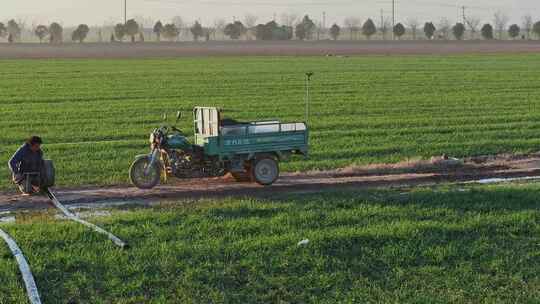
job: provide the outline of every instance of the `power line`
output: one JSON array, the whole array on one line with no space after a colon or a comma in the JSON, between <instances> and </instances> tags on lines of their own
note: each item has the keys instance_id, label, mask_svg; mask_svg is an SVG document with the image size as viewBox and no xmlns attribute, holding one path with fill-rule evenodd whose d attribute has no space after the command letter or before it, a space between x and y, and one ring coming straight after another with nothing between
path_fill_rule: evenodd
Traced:
<instances>
[{"instance_id":1,"label":"power line","mask_svg":"<svg viewBox=\"0 0 540 304\"><path fill-rule=\"evenodd\" d=\"M339 6L343 6L360 5L359 1L355 0L337 0L333 2L328 0L314 1L305 1L295 3L285 2L276 2L268 0L259 1L237 0L228 1L210 0L204 0L200 1L192 0L142 0L143 2L169 4L185 6L190 5L226 6L259 7L271 7L276 8L295 7L330 6L334 7ZM373 0L363 4L391 4L394 11L393 16L393 25L395 25L395 13L396 5L403 4L406 6L402 9L409 11L410 10L417 11L416 7L411 9L411 6L428 7L453 8L460 10L463 7L457 3L453 4L438 2L429 2L421 0L410 0L406 1L400 0ZM488 6L470 5L465 7L470 10L481 10L485 11L502 10L509 10L511 6L502 6L492 5ZM512 10L525 11L539 11L539 7L532 8L526 7L512 7Z\"/></svg>"},{"instance_id":2,"label":"power line","mask_svg":"<svg viewBox=\"0 0 540 304\"><path fill-rule=\"evenodd\" d=\"M397 5L404 4L398 8L401 9L400 15L425 14L420 12L429 7L429 11L433 8L441 8L440 14L448 15L448 10L442 10L445 8L451 8L457 13L455 18L458 20L463 19L464 23L471 13L471 9L476 14L486 15L491 12L499 10L507 12L511 10L516 11L528 10L528 12L535 11L540 11L540 7L530 8L509 6L493 5L486 6L482 5L468 5L465 7L468 13L464 17L463 5L458 2L466 2L463 0L456 0L449 3L435 0L435 2L423 0L367 0L363 1L353 0L315 0L311 1L307 0L301 0L291 3L284 0L278 2L270 0L232 0L228 1L214 0L139 0L142 2L160 5L182 6L189 7L187 6L198 5L218 7L231 7L240 6L245 9L251 7L255 8L260 7L267 7L269 12L289 8L293 8L297 9L302 8L309 9L314 7L321 6L320 10L327 12L326 8L321 7L326 6L335 8L341 6L347 7L356 6L363 6L373 4L379 4L385 6L392 6L392 26L394 27L398 19L397 12ZM431 18L438 12L430 11L425 13L426 18ZM126 15L124 11L124 20Z\"/></svg>"}]
</instances>

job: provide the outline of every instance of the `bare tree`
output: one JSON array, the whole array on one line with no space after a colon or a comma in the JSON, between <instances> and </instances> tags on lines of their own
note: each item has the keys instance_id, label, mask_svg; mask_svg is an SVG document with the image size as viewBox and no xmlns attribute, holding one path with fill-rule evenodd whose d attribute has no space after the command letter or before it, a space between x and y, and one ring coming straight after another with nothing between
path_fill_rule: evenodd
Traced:
<instances>
[{"instance_id":1,"label":"bare tree","mask_svg":"<svg viewBox=\"0 0 540 304\"><path fill-rule=\"evenodd\" d=\"M249 41L250 40L253 38L253 31L256 25L257 19L259 18L255 15L248 14L244 16L244 24L247 29L246 37Z\"/></svg>"},{"instance_id":2,"label":"bare tree","mask_svg":"<svg viewBox=\"0 0 540 304\"><path fill-rule=\"evenodd\" d=\"M0 23L0 38L3 38L8 35L6 26L1 22Z\"/></svg>"},{"instance_id":3,"label":"bare tree","mask_svg":"<svg viewBox=\"0 0 540 304\"><path fill-rule=\"evenodd\" d=\"M224 19L220 18L216 19L215 19L213 24L214 30L213 35L213 39L216 40L216 33L219 32L222 34L222 38L224 38L224 30L227 24L227 23Z\"/></svg>"},{"instance_id":4,"label":"bare tree","mask_svg":"<svg viewBox=\"0 0 540 304\"><path fill-rule=\"evenodd\" d=\"M439 22L438 26L442 39L446 40L449 38L449 34L451 30L452 26L449 20L448 19L443 17Z\"/></svg>"},{"instance_id":5,"label":"bare tree","mask_svg":"<svg viewBox=\"0 0 540 304\"><path fill-rule=\"evenodd\" d=\"M43 24L37 21L34 19L31 24L31 28L34 35L36 34L35 31L38 25L39 26L40 24ZM44 22L43 25L44 24L45 24ZM39 40L39 37L38 38Z\"/></svg>"},{"instance_id":6,"label":"bare tree","mask_svg":"<svg viewBox=\"0 0 540 304\"><path fill-rule=\"evenodd\" d=\"M103 29L101 27L97 26L95 26L96 30L97 30L98 42L101 43L104 41L103 34Z\"/></svg>"},{"instance_id":7,"label":"bare tree","mask_svg":"<svg viewBox=\"0 0 540 304\"><path fill-rule=\"evenodd\" d=\"M476 34L479 30L480 24L481 24L481 20L479 18L475 17L469 17L467 18L466 19L466 24L470 31L471 35L471 39L475 39L476 38Z\"/></svg>"},{"instance_id":8,"label":"bare tree","mask_svg":"<svg viewBox=\"0 0 540 304\"><path fill-rule=\"evenodd\" d=\"M384 18L381 23L379 28L383 40L386 40L387 35L390 30L392 30L392 23L390 19L391 18Z\"/></svg>"},{"instance_id":9,"label":"bare tree","mask_svg":"<svg viewBox=\"0 0 540 304\"><path fill-rule=\"evenodd\" d=\"M280 16L281 25L282 24L287 29L288 33L289 36L293 37L294 35L294 29L297 24L300 20L298 15L293 13L285 13Z\"/></svg>"},{"instance_id":10,"label":"bare tree","mask_svg":"<svg viewBox=\"0 0 540 304\"><path fill-rule=\"evenodd\" d=\"M139 26L141 30L145 28L151 27L153 25L148 25L147 22L147 18L141 15L138 15L133 18L137 23Z\"/></svg>"},{"instance_id":11,"label":"bare tree","mask_svg":"<svg viewBox=\"0 0 540 304\"><path fill-rule=\"evenodd\" d=\"M32 28L29 28L28 25L29 22L24 18L18 18L18 22L20 26L21 32L20 38L22 42L22 40L26 39L26 35L28 35L28 33L31 37L33 35L32 30Z\"/></svg>"},{"instance_id":12,"label":"bare tree","mask_svg":"<svg viewBox=\"0 0 540 304\"><path fill-rule=\"evenodd\" d=\"M298 15L291 13L286 13L282 14L280 20L283 26L284 25L289 27L293 27L298 20Z\"/></svg>"},{"instance_id":13,"label":"bare tree","mask_svg":"<svg viewBox=\"0 0 540 304\"><path fill-rule=\"evenodd\" d=\"M106 27L114 27L116 24L116 20L117 22L116 18L112 17L107 17L103 23L103 26Z\"/></svg>"},{"instance_id":14,"label":"bare tree","mask_svg":"<svg viewBox=\"0 0 540 304\"><path fill-rule=\"evenodd\" d=\"M319 40L323 37L324 37L326 33L325 32L325 28L324 30L322 22L320 19L319 21L315 21L316 26L317 40Z\"/></svg>"},{"instance_id":15,"label":"bare tree","mask_svg":"<svg viewBox=\"0 0 540 304\"><path fill-rule=\"evenodd\" d=\"M536 22L533 26L532 32L539 38L540 38L540 21L538 22Z\"/></svg>"},{"instance_id":16,"label":"bare tree","mask_svg":"<svg viewBox=\"0 0 540 304\"><path fill-rule=\"evenodd\" d=\"M141 34L142 33L151 35L152 31L148 29L152 29L154 25L154 20L151 18L145 17L141 15L139 15L132 18L139 24L140 30Z\"/></svg>"},{"instance_id":17,"label":"bare tree","mask_svg":"<svg viewBox=\"0 0 540 304\"><path fill-rule=\"evenodd\" d=\"M509 19L508 15L500 11L498 11L498 12L494 14L494 21L495 29L498 34L499 41L500 40L502 40L503 36L504 31L505 32Z\"/></svg>"},{"instance_id":18,"label":"bare tree","mask_svg":"<svg viewBox=\"0 0 540 304\"><path fill-rule=\"evenodd\" d=\"M256 15L248 14L244 16L244 25L248 27L253 27L255 26L258 19L258 17Z\"/></svg>"},{"instance_id":19,"label":"bare tree","mask_svg":"<svg viewBox=\"0 0 540 304\"><path fill-rule=\"evenodd\" d=\"M358 33L360 29L361 21L359 18L353 17L349 17L344 20L344 22L345 28L349 31L350 35L350 40L353 40L357 38L357 33Z\"/></svg>"},{"instance_id":20,"label":"bare tree","mask_svg":"<svg viewBox=\"0 0 540 304\"><path fill-rule=\"evenodd\" d=\"M415 18L409 18L408 20L407 18L406 25L410 28L412 35L412 39L416 41L418 28L420 26L420 22Z\"/></svg>"},{"instance_id":21,"label":"bare tree","mask_svg":"<svg viewBox=\"0 0 540 304\"><path fill-rule=\"evenodd\" d=\"M185 27L185 23L182 17L178 16L174 16L171 21L171 24L174 24L176 28L177 36L177 41L179 41L182 34L182 32Z\"/></svg>"},{"instance_id":22,"label":"bare tree","mask_svg":"<svg viewBox=\"0 0 540 304\"><path fill-rule=\"evenodd\" d=\"M534 22L532 17L531 15L527 15L522 18L522 31L524 31L527 39L530 39L530 34L532 30Z\"/></svg>"}]
</instances>

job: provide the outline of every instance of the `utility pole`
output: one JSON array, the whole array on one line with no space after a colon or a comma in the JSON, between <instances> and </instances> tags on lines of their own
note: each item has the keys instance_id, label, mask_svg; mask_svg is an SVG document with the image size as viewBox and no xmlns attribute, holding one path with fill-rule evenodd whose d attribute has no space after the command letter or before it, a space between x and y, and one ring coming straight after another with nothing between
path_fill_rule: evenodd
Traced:
<instances>
[{"instance_id":1,"label":"utility pole","mask_svg":"<svg viewBox=\"0 0 540 304\"><path fill-rule=\"evenodd\" d=\"M314 74L313 72L309 72L305 74L306 76L306 85L305 83L306 88L306 92L305 101L306 105L305 114L305 123L308 124L309 124L310 109L310 87L311 79Z\"/></svg>"},{"instance_id":2,"label":"utility pole","mask_svg":"<svg viewBox=\"0 0 540 304\"><path fill-rule=\"evenodd\" d=\"M463 24L466 25L466 12L465 14L466 7L464 6L462 6L462 12Z\"/></svg>"},{"instance_id":3,"label":"utility pole","mask_svg":"<svg viewBox=\"0 0 540 304\"><path fill-rule=\"evenodd\" d=\"M323 38L325 37L326 33L326 12L323 12L323 17L322 30Z\"/></svg>"},{"instance_id":4,"label":"utility pole","mask_svg":"<svg viewBox=\"0 0 540 304\"><path fill-rule=\"evenodd\" d=\"M381 31L384 25L384 12L382 8L380 11L380 27Z\"/></svg>"},{"instance_id":5,"label":"utility pole","mask_svg":"<svg viewBox=\"0 0 540 304\"><path fill-rule=\"evenodd\" d=\"M127 23L127 0L124 0L124 25L128 24Z\"/></svg>"},{"instance_id":6,"label":"utility pole","mask_svg":"<svg viewBox=\"0 0 540 304\"><path fill-rule=\"evenodd\" d=\"M395 29L395 0L392 0L392 30L391 28L392 32L392 40L395 40L394 27Z\"/></svg>"},{"instance_id":7,"label":"utility pole","mask_svg":"<svg viewBox=\"0 0 540 304\"><path fill-rule=\"evenodd\" d=\"M382 8L380 11L380 26L379 28L382 34L382 40L385 40L385 35L383 31L384 23L384 11Z\"/></svg>"}]
</instances>

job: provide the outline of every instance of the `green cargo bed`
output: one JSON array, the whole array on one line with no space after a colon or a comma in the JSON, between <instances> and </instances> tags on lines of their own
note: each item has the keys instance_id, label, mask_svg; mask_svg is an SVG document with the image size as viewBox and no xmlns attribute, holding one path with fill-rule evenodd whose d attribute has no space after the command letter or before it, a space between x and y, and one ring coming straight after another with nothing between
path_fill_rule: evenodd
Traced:
<instances>
[{"instance_id":1,"label":"green cargo bed","mask_svg":"<svg viewBox=\"0 0 540 304\"><path fill-rule=\"evenodd\" d=\"M222 159L231 159L237 155L252 155L262 153L275 153L279 155L299 154L307 156L308 152L309 136L308 128L305 123L281 123L277 121L273 121L242 123L236 123L224 125L220 119L220 114L218 110L214 108L197 108L195 111L195 123L196 127L195 138L195 144L203 148L206 155L213 156L218 156Z\"/></svg>"}]
</instances>

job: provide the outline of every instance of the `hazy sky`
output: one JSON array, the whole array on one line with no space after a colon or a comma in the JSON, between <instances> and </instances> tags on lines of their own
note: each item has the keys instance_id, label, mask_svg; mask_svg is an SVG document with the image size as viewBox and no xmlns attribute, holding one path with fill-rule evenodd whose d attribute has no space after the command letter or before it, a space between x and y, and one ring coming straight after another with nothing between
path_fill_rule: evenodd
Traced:
<instances>
[{"instance_id":1,"label":"hazy sky","mask_svg":"<svg viewBox=\"0 0 540 304\"><path fill-rule=\"evenodd\" d=\"M228 0L128 0L128 18L140 16L168 21L174 16L181 16L187 23L197 19L207 24L220 17L230 21L235 17L241 21L246 14L252 14L260 17L259 22L271 20L275 14L279 22L283 13L308 14L317 20L322 18L323 11L327 13L327 25L336 22L341 23L345 17L354 16L363 19L370 17L380 21L380 12L382 8L387 16L391 14L391 0ZM122 20L124 0L5 0L0 7L0 22L9 18L24 19L28 25L35 23L49 23L53 21L60 21L67 26L82 23L93 25L118 22ZM461 6L467 6L466 14L481 18L485 22L491 21L495 12L502 11L509 15L512 22L521 23L521 17L526 14L531 14L536 20L540 20L540 0L435 0L396 0L396 20L403 21L410 17L416 17L421 21L432 20L436 22L444 16L454 22L461 17Z\"/></svg>"}]
</instances>

